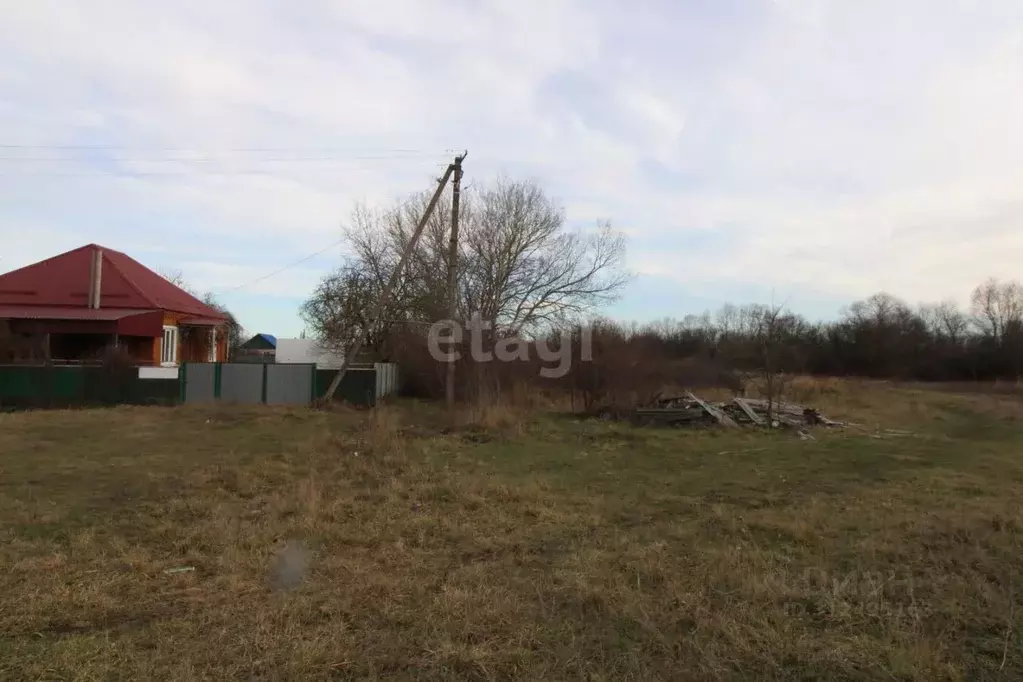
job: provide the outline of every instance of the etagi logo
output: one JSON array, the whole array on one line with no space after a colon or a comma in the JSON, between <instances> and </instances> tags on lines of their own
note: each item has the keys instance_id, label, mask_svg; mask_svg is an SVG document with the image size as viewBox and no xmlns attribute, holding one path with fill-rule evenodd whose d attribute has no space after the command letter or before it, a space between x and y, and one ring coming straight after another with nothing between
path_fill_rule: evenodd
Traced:
<instances>
[{"instance_id":1,"label":"etagi logo","mask_svg":"<svg viewBox=\"0 0 1023 682\"><path fill-rule=\"evenodd\" d=\"M554 367L546 366L540 368L540 375L546 378L561 378L569 372L572 366L574 345L572 331L561 330L556 348L551 348L549 337L539 338L531 342L516 336L498 338L492 351L483 349L483 332L494 329L493 321L481 319L478 314L469 319L467 331L459 322L452 320L439 320L429 327L428 346L431 357L440 362L451 362L461 360L462 354L458 348L450 348L462 344L468 330L470 356L474 362L484 363L496 360L501 362L526 361L530 360L530 349L535 348L538 358L545 363L556 363ZM589 326L581 326L578 346L579 354L578 361L587 362L592 361L592 332Z\"/></svg>"}]
</instances>

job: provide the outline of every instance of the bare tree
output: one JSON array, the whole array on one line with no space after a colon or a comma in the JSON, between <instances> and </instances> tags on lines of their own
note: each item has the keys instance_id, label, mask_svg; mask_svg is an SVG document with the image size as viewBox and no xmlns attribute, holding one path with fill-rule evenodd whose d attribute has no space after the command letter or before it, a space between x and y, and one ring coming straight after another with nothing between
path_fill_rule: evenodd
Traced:
<instances>
[{"instance_id":1,"label":"bare tree","mask_svg":"<svg viewBox=\"0 0 1023 682\"><path fill-rule=\"evenodd\" d=\"M217 327L218 334L226 335L228 359L234 357L234 354L241 344L245 342L244 336L245 330L231 311L217 299L216 295L211 292L207 292L200 298L204 303L222 314L226 317L226 321Z\"/></svg>"},{"instance_id":2,"label":"bare tree","mask_svg":"<svg viewBox=\"0 0 1023 682\"><path fill-rule=\"evenodd\" d=\"M191 288L187 282L182 271L181 270L165 271L158 270L157 273L173 285L195 296L196 294Z\"/></svg>"},{"instance_id":3,"label":"bare tree","mask_svg":"<svg viewBox=\"0 0 1023 682\"><path fill-rule=\"evenodd\" d=\"M465 266L462 278L462 315L478 314L510 332L535 331L546 324L562 322L568 317L582 314L613 300L628 279L622 269L625 249L624 238L605 221L589 231L570 231L565 228L563 210L534 183L503 180L477 192L470 204L470 217L466 224L463 259Z\"/></svg>"},{"instance_id":4,"label":"bare tree","mask_svg":"<svg viewBox=\"0 0 1023 682\"><path fill-rule=\"evenodd\" d=\"M311 329L313 337L320 340L328 349L341 353L345 352L365 328L366 332L364 348L377 359L385 360L388 354L386 346L390 331L398 322L397 317L401 314L393 305L386 308L380 320L369 320L369 314L383 286L372 273L360 268L359 264L347 263L336 271L322 278L314 292L301 308L301 314Z\"/></svg>"},{"instance_id":5,"label":"bare tree","mask_svg":"<svg viewBox=\"0 0 1023 682\"><path fill-rule=\"evenodd\" d=\"M1020 378L1023 361L1023 286L1017 281L1002 281L992 278L979 285L973 292L971 299L974 323L980 332L990 353L990 358L1001 374Z\"/></svg>"},{"instance_id":6,"label":"bare tree","mask_svg":"<svg viewBox=\"0 0 1023 682\"><path fill-rule=\"evenodd\" d=\"M971 310L976 326L997 344L1002 344L1007 333L1013 327L1019 327L1023 319L1023 285L1016 281L1003 282L995 278L991 278L974 288L971 298Z\"/></svg>"},{"instance_id":7,"label":"bare tree","mask_svg":"<svg viewBox=\"0 0 1023 682\"><path fill-rule=\"evenodd\" d=\"M743 313L750 336L754 341L758 357L760 390L767 400L767 420L769 425L773 425L777 407L781 402L791 377L784 371L786 366L792 364L794 348L792 342L794 329L798 321L796 317L779 305L752 305L744 307Z\"/></svg>"},{"instance_id":8,"label":"bare tree","mask_svg":"<svg viewBox=\"0 0 1023 682\"><path fill-rule=\"evenodd\" d=\"M910 313L909 307L901 300L885 292L881 292L871 296L865 300L855 302L848 307L847 317L861 323L869 323L878 328L895 326L899 319Z\"/></svg>"},{"instance_id":9,"label":"bare tree","mask_svg":"<svg viewBox=\"0 0 1023 682\"><path fill-rule=\"evenodd\" d=\"M459 267L458 314L463 321L476 315L495 324L492 339L504 335L541 332L545 327L588 312L614 299L628 278L623 269L625 244L622 236L604 222L592 230L572 231L566 227L563 211L537 184L500 179L491 185L462 191ZM375 297L396 266L429 199L424 193L381 213L358 207L346 235L351 258L336 272L327 276L303 307L303 316L318 338L329 347L341 347L364 320L359 317L367 299ZM450 205L442 201L437 207L396 286L386 318L393 323L420 324L446 318L447 233L450 225ZM385 324L374 331L386 335Z\"/></svg>"},{"instance_id":10,"label":"bare tree","mask_svg":"<svg viewBox=\"0 0 1023 682\"><path fill-rule=\"evenodd\" d=\"M383 211L375 211L359 205L353 213L352 224L344 231L348 249L352 254L341 268L349 274L357 273L362 287L374 287L379 293L396 268L430 200L430 193L421 193L398 205ZM446 308L447 232L450 221L450 206L442 199L431 216L393 290L385 317L391 319L437 320ZM467 205L462 214L470 212ZM464 203L470 204L468 196Z\"/></svg>"},{"instance_id":11,"label":"bare tree","mask_svg":"<svg viewBox=\"0 0 1023 682\"><path fill-rule=\"evenodd\" d=\"M953 300L945 300L935 304L925 304L920 306L920 315L926 324L929 331L936 337L944 339L953 345L958 346L966 340L969 332L970 321L967 315L961 311Z\"/></svg>"}]
</instances>

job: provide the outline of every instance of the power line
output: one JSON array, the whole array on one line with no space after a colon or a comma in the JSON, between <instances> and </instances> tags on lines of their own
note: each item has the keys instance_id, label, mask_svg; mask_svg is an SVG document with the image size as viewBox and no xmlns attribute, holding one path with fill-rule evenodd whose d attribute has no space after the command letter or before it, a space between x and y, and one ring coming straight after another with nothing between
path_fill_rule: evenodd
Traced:
<instances>
[{"instance_id":1,"label":"power line","mask_svg":"<svg viewBox=\"0 0 1023 682\"><path fill-rule=\"evenodd\" d=\"M380 171L379 167L375 168L364 166L351 166L343 169L327 167L311 167L307 166L300 169L268 168L238 168L229 170L208 168L172 169L157 171L134 170L129 168L115 169L93 168L70 171L42 171L0 171L0 176L17 177L73 177L106 176L131 178L136 177L168 177L261 175L275 177L291 177L298 174L311 172L322 173ZM429 168L440 168L444 164L430 163L410 170L425 170Z\"/></svg>"},{"instance_id":2,"label":"power line","mask_svg":"<svg viewBox=\"0 0 1023 682\"><path fill-rule=\"evenodd\" d=\"M312 259L331 249L341 245L345 241L345 237L335 242L326 246L321 249L298 260L260 277L244 283L238 286L217 292L223 294L230 293L260 282L288 270Z\"/></svg>"},{"instance_id":3,"label":"power line","mask_svg":"<svg viewBox=\"0 0 1023 682\"><path fill-rule=\"evenodd\" d=\"M0 143L0 149L73 150L112 150L137 151L190 152L194 151L210 153L291 152L354 152L377 153L417 153L438 155L450 153L451 149L443 149L364 147L240 147L218 148L177 147L82 144L24 144Z\"/></svg>"},{"instance_id":4,"label":"power line","mask_svg":"<svg viewBox=\"0 0 1023 682\"><path fill-rule=\"evenodd\" d=\"M0 161L31 162L79 162L102 161L139 162L205 163L234 161L241 160L223 156L138 157L124 156L109 156L85 158L72 156L48 157L0 156ZM260 162L271 161L341 161L388 160L404 161L419 158L426 159L435 158L437 154L427 153L355 156L281 156L245 157L244 161L256 161Z\"/></svg>"},{"instance_id":5,"label":"power line","mask_svg":"<svg viewBox=\"0 0 1023 682\"><path fill-rule=\"evenodd\" d=\"M193 175L272 175L283 173L365 170L385 168L394 162L417 166L427 163L431 166L441 167L445 164L436 162L437 153L410 151L388 155L371 155L249 156L234 158L207 156L180 157L149 157L121 156L89 158L71 156L61 157L0 156L0 168L6 163L11 170L0 170L0 176L20 176L65 177L99 175L130 177L177 177ZM25 171L13 170L13 166L26 163L53 163L57 166L52 168L44 166ZM301 171L287 167L292 162L301 163ZM104 163L116 164L111 168L97 166ZM159 165L156 171L147 168L150 164Z\"/></svg>"},{"instance_id":6,"label":"power line","mask_svg":"<svg viewBox=\"0 0 1023 682\"><path fill-rule=\"evenodd\" d=\"M282 267L270 273L232 288L221 291L217 293L230 293L252 285L274 276L314 258L328 250L336 247L347 241L347 237L344 237L339 240L326 246L321 249L298 260ZM400 211L402 210L417 200L417 196L412 196L397 204L392 210Z\"/></svg>"},{"instance_id":7,"label":"power line","mask_svg":"<svg viewBox=\"0 0 1023 682\"><path fill-rule=\"evenodd\" d=\"M183 172L157 172L135 171L128 169L111 170L99 168L91 168L86 171L71 173L56 172L0 173L1 175L60 177L98 175L120 176L128 178L140 176L182 177L192 175L255 175L280 176L280 173L269 172L265 169L247 170L216 171L191 169ZM247 161L312 161L387 160L410 161L409 155L422 155L424 161L438 154L416 149L379 149L378 151L406 155L347 157L280 157L248 158ZM0 161L79 162L95 161L205 163L231 160L212 157L198 158L158 158L146 159L119 157L96 159L84 159L73 157L41 158L23 157L0 157ZM347 238L342 238L314 252L264 275L237 286L219 291L222 294L234 292L266 280L304 263L343 243ZM128 150L133 148L112 145L33 145L0 143L0 149ZM287 148L249 147L214 151L231 153L238 152L272 152L277 153L294 151ZM151 147L147 148L134 148L144 151L164 151L183 152L192 151L183 148ZM411 198L399 205L399 210L411 202ZM323 148L311 151L328 151ZM431 164L431 166L442 166L445 164ZM203 150L206 154L212 150Z\"/></svg>"}]
</instances>

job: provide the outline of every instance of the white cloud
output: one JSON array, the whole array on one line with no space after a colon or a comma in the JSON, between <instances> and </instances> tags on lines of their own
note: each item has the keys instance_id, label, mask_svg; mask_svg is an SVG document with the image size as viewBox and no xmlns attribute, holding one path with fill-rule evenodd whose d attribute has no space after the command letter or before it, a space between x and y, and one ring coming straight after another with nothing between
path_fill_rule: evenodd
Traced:
<instances>
[{"instance_id":1,"label":"white cloud","mask_svg":"<svg viewBox=\"0 0 1023 682\"><path fill-rule=\"evenodd\" d=\"M91 240L130 252L136 247L193 271L199 287L220 289L263 274L332 242L356 200L385 201L429 187L454 149L469 148L467 183L501 172L538 179L562 200L573 222L607 217L630 233L632 270L680 281L680 292L711 289L719 282L802 288L840 298L862 296L883 287L912 300L966 295L986 275L1018 277L1023 221L1023 129L1023 7L1012 0L991 1L980 8L960 2L849 3L764 0L739 12L729 3L684 4L653 0L633 9L609 2L415 2L182 2L159 6L112 0L81 5L39 0L7 5L0 28L0 143L42 145L40 149L2 149L0 164L0 269L8 269ZM257 287L256 294L301 298L312 286L325 261ZM168 160L174 149L200 150L200 161ZM53 145L112 145L114 150L58 150ZM15 161L12 157L66 157L55 161ZM27 224L37 239L21 238Z\"/></svg>"}]
</instances>

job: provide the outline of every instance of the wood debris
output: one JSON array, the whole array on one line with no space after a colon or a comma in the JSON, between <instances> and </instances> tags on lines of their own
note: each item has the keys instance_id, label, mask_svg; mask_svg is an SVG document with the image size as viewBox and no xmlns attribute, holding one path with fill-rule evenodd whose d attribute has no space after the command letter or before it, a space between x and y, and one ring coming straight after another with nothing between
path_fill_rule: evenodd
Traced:
<instances>
[{"instance_id":1,"label":"wood debris","mask_svg":"<svg viewBox=\"0 0 1023 682\"><path fill-rule=\"evenodd\" d=\"M731 428L738 428L737 423L729 416L721 410L695 396L692 392L687 392L686 397L697 404L704 410L718 421L722 425Z\"/></svg>"},{"instance_id":2,"label":"wood debris","mask_svg":"<svg viewBox=\"0 0 1023 682\"><path fill-rule=\"evenodd\" d=\"M790 403L779 402L769 406L767 400L736 398L730 401L717 403L703 400L690 391L681 396L656 399L650 403L630 411L603 409L597 412L602 419L626 418L638 425L680 426L693 427L720 425L729 428L756 426L784 427L798 429L802 432L808 426L841 427L844 423L828 419L816 409ZM770 424L768 418L770 412Z\"/></svg>"},{"instance_id":3,"label":"wood debris","mask_svg":"<svg viewBox=\"0 0 1023 682\"><path fill-rule=\"evenodd\" d=\"M756 413L748 403L742 398L733 398L733 404L737 407L749 418L751 422L758 426L762 426L766 424L766 421L758 415Z\"/></svg>"}]
</instances>

